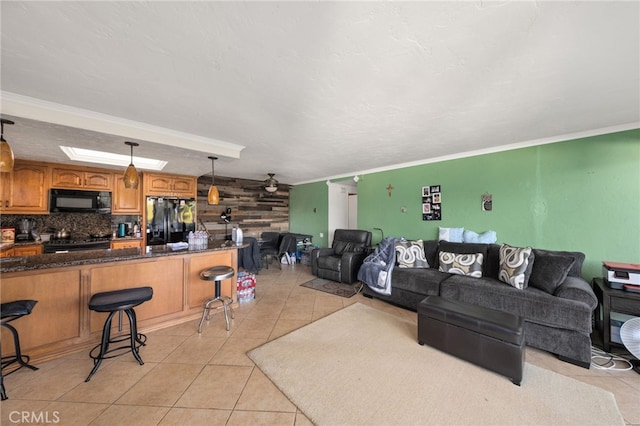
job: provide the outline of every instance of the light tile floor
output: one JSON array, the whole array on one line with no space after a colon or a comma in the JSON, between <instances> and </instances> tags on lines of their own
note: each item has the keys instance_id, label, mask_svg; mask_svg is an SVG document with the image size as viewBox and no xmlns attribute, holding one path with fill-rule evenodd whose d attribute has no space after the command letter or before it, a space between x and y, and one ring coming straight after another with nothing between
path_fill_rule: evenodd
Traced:
<instances>
[{"instance_id":1,"label":"light tile floor","mask_svg":"<svg viewBox=\"0 0 640 426\"><path fill-rule=\"evenodd\" d=\"M129 355L105 361L89 383L83 382L92 366L92 361L85 352L38 364L39 370L35 372L23 369L4 378L9 400L1 402L1 425L30 423L76 425L187 425L213 424L240 425L268 424L277 425L307 425L311 423L270 381L245 354L249 350L351 304L357 302L415 321L416 313L358 295L346 299L299 286L312 278L308 267L283 265L281 270L276 266L257 274L256 300L239 306L230 331L226 332L223 318L217 315L204 325L202 335L197 334L197 320L148 334L147 346L140 349L145 364L141 366ZM557 360L553 355L528 347L525 354L527 362L611 391L615 396L627 424L640 424L640 375L632 371L616 372L581 368Z\"/></svg>"}]
</instances>

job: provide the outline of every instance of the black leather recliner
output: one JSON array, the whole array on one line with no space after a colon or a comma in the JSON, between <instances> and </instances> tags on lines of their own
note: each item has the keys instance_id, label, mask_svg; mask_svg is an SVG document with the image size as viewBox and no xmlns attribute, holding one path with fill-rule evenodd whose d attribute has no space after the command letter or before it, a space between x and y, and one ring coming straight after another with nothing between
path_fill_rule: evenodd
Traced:
<instances>
[{"instance_id":1,"label":"black leather recliner","mask_svg":"<svg viewBox=\"0 0 640 426\"><path fill-rule=\"evenodd\" d=\"M314 249L311 254L311 262L312 274L318 277L351 284L357 280L357 273L365 258L371 252L371 239L372 235L370 231L347 229L335 229L333 242L331 248L324 248Z\"/></svg>"}]
</instances>

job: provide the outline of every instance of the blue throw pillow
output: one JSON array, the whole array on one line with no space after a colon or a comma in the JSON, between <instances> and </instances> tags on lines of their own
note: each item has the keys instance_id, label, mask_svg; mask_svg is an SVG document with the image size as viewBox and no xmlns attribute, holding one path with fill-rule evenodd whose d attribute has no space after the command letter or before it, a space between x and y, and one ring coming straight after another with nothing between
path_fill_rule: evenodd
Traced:
<instances>
[{"instance_id":1,"label":"blue throw pillow","mask_svg":"<svg viewBox=\"0 0 640 426\"><path fill-rule=\"evenodd\" d=\"M468 243L477 243L492 244L497 241L497 235L495 231L490 230L483 233L479 234L473 231L468 230L464 230L463 235L463 242Z\"/></svg>"},{"instance_id":2,"label":"blue throw pillow","mask_svg":"<svg viewBox=\"0 0 640 426\"><path fill-rule=\"evenodd\" d=\"M463 242L463 236L464 228L447 228L439 227L439 240L442 240L452 242L457 242L459 243Z\"/></svg>"}]
</instances>

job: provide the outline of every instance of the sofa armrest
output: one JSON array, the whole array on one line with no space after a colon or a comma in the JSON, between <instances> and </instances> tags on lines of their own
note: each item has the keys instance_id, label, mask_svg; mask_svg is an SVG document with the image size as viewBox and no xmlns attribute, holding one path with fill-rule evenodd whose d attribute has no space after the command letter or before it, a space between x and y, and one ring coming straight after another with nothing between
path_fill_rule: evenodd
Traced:
<instances>
[{"instance_id":1,"label":"sofa armrest","mask_svg":"<svg viewBox=\"0 0 640 426\"><path fill-rule=\"evenodd\" d=\"M574 300L585 303L591 310L595 309L598 303L597 297L589 284L583 279L579 277L567 276L561 285L555 291L554 295L558 297Z\"/></svg>"},{"instance_id":2,"label":"sofa armrest","mask_svg":"<svg viewBox=\"0 0 640 426\"><path fill-rule=\"evenodd\" d=\"M341 269L340 273L341 277L341 282L350 283L354 283L357 279L357 274L361 266L368 254L365 252L345 252L341 257Z\"/></svg>"},{"instance_id":3,"label":"sofa armrest","mask_svg":"<svg viewBox=\"0 0 640 426\"><path fill-rule=\"evenodd\" d=\"M312 273L313 275L317 275L317 261L318 257L323 256L333 255L335 252L333 248L316 248L312 250L311 254L311 258L310 260Z\"/></svg>"}]
</instances>

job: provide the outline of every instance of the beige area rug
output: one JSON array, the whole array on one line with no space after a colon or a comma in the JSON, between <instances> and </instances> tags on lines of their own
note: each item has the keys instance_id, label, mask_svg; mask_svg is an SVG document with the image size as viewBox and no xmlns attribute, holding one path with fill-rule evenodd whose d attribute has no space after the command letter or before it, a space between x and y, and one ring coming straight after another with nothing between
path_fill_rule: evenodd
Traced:
<instances>
[{"instance_id":1,"label":"beige area rug","mask_svg":"<svg viewBox=\"0 0 640 426\"><path fill-rule=\"evenodd\" d=\"M522 386L516 386L507 378L460 360L427 346L420 346L416 341L417 324L357 303L253 350L247 354L275 384L315 425L480 425L625 425L613 395L607 391L529 364L525 365Z\"/></svg>"}]
</instances>

